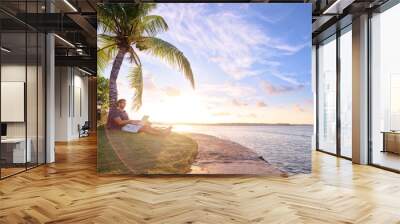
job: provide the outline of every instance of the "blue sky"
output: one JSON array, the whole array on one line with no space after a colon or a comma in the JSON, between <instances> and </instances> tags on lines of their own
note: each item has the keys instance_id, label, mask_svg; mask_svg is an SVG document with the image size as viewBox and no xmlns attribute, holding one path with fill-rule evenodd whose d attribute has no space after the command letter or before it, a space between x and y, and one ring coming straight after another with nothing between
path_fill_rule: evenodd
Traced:
<instances>
[{"instance_id":1,"label":"blue sky","mask_svg":"<svg viewBox=\"0 0 400 224\"><path fill-rule=\"evenodd\" d=\"M158 4L158 6L151 14L162 15L169 26L169 30L157 36L179 48L189 60L195 76L196 88L192 89L189 83L179 71L171 67L159 59L142 53L140 54L144 70L144 88L143 107L137 112L129 110L131 116L137 118L149 114L153 121L172 122L193 122L204 123L237 122L272 123L312 123L313 108L311 86L311 4L266 4L262 3L242 4L165 4ZM133 93L126 79L128 69L131 65L125 60L118 79L119 97L131 100Z\"/></svg>"}]
</instances>

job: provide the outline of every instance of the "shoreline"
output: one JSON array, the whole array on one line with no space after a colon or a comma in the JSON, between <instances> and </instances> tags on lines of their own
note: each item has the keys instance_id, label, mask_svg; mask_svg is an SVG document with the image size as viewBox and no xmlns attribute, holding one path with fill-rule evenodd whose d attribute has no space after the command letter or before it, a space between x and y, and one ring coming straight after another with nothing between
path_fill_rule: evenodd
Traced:
<instances>
[{"instance_id":1,"label":"shoreline","mask_svg":"<svg viewBox=\"0 0 400 224\"><path fill-rule=\"evenodd\" d=\"M98 170L109 171L115 171L128 174L189 174L243 175L284 176L285 177L289 176L287 172L271 164L253 150L233 141L227 140L210 135L197 133L174 133L167 137L157 137L143 133L139 134L135 134L118 131L108 131L104 130L102 144L103 150L99 150L103 163L98 164ZM111 160L107 158L111 155ZM136 144L128 144L134 142Z\"/></svg>"},{"instance_id":2,"label":"shoreline","mask_svg":"<svg viewBox=\"0 0 400 224\"><path fill-rule=\"evenodd\" d=\"M281 170L269 163L262 157L253 150L233 141L222 139L215 136L197 133L184 133L189 137L196 141L198 145L198 153L192 165L190 174L248 174L261 175L284 176L288 176L287 172Z\"/></svg>"}]
</instances>

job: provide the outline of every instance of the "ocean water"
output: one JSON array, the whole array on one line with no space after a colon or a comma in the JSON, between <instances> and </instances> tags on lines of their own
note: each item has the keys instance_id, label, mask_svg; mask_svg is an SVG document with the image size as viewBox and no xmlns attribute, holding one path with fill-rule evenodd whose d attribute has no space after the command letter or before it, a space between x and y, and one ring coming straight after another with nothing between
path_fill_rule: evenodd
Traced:
<instances>
[{"instance_id":1,"label":"ocean water","mask_svg":"<svg viewBox=\"0 0 400 224\"><path fill-rule=\"evenodd\" d=\"M201 133L215 136L224 139L230 140L252 149L270 163L283 170L292 174L301 173L311 173L311 144L313 131L313 127L309 125L299 126L272 125L258 126L236 126L200 125L174 125L174 131L181 132Z\"/></svg>"}]
</instances>

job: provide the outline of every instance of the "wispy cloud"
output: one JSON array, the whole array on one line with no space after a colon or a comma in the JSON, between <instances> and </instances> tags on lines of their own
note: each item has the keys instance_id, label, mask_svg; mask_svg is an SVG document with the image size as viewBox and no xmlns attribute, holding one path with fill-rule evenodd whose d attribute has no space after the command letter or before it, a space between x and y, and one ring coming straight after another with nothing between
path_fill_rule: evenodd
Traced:
<instances>
[{"instance_id":1,"label":"wispy cloud","mask_svg":"<svg viewBox=\"0 0 400 224\"><path fill-rule=\"evenodd\" d=\"M304 85L301 84L297 85L282 85L272 84L272 83L265 80L262 80L260 84L262 89L269 95L278 95L286 93L300 90L304 88Z\"/></svg>"},{"instance_id":2,"label":"wispy cloud","mask_svg":"<svg viewBox=\"0 0 400 224\"><path fill-rule=\"evenodd\" d=\"M255 11L257 12L255 12L248 10L248 14L247 12L246 15L257 17L259 19L264 22L272 24L275 24L284 20L290 17L291 13L293 13L293 10L286 10L284 11L280 10L280 13L274 13L273 15L269 14L262 13ZM250 4L245 4L248 5ZM273 5L272 7L274 7Z\"/></svg>"},{"instance_id":3,"label":"wispy cloud","mask_svg":"<svg viewBox=\"0 0 400 224\"><path fill-rule=\"evenodd\" d=\"M293 45L274 37L256 24L249 21L247 17L233 10L212 10L208 8L209 4L161 4L155 13L163 16L166 20L168 24L172 24L169 31L166 35L179 43L187 45L197 54L201 55L208 60L215 63L225 74L237 80L250 76L254 76L260 74L258 70L254 68L256 64L265 63L265 59L272 57L271 49L285 55L293 54L301 50L304 46L304 44Z\"/></svg>"},{"instance_id":4,"label":"wispy cloud","mask_svg":"<svg viewBox=\"0 0 400 224\"><path fill-rule=\"evenodd\" d=\"M233 105L236 106L240 107L245 106L246 106L249 104L245 102L238 99L233 99L232 102Z\"/></svg>"},{"instance_id":5,"label":"wispy cloud","mask_svg":"<svg viewBox=\"0 0 400 224\"><path fill-rule=\"evenodd\" d=\"M210 96L219 94L230 97L245 97L254 95L256 92L255 88L242 84L228 83L225 83L221 84L207 84L199 85L198 92L202 94L209 95L211 95Z\"/></svg>"},{"instance_id":6,"label":"wispy cloud","mask_svg":"<svg viewBox=\"0 0 400 224\"><path fill-rule=\"evenodd\" d=\"M279 50L283 51L283 54L290 55L297 53L299 51L305 47L310 45L310 43L308 42L303 43L296 45L291 45L287 43L279 41L274 41L275 43L275 48Z\"/></svg>"},{"instance_id":7,"label":"wispy cloud","mask_svg":"<svg viewBox=\"0 0 400 224\"><path fill-rule=\"evenodd\" d=\"M155 83L153 75L144 71L143 79L143 83L146 89L146 90L153 91L158 89L157 85Z\"/></svg>"},{"instance_id":8,"label":"wispy cloud","mask_svg":"<svg viewBox=\"0 0 400 224\"><path fill-rule=\"evenodd\" d=\"M268 74L280 79L281 80L286 82L292 85L297 85L295 86L303 85L305 85L298 80L296 75L291 73L284 73L276 69L270 69L266 71Z\"/></svg>"},{"instance_id":9,"label":"wispy cloud","mask_svg":"<svg viewBox=\"0 0 400 224\"><path fill-rule=\"evenodd\" d=\"M257 101L256 106L259 107L267 107L267 104L262 101Z\"/></svg>"},{"instance_id":10,"label":"wispy cloud","mask_svg":"<svg viewBox=\"0 0 400 224\"><path fill-rule=\"evenodd\" d=\"M305 110L301 105L297 104L294 106L294 110L297 112L305 112Z\"/></svg>"}]
</instances>

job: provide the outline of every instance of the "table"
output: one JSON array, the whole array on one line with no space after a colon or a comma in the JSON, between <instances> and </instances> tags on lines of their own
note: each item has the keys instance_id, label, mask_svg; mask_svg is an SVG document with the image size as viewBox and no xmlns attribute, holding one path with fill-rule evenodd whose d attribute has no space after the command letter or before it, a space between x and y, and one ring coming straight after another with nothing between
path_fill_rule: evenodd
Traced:
<instances>
[{"instance_id":1,"label":"table","mask_svg":"<svg viewBox=\"0 0 400 224\"><path fill-rule=\"evenodd\" d=\"M22 163L31 162L31 147L32 143L30 138L27 138L25 143L25 138L7 138L5 139L1 139L1 149L2 159L6 159L6 163L20 164ZM25 146L26 142L28 143L25 152Z\"/></svg>"}]
</instances>

